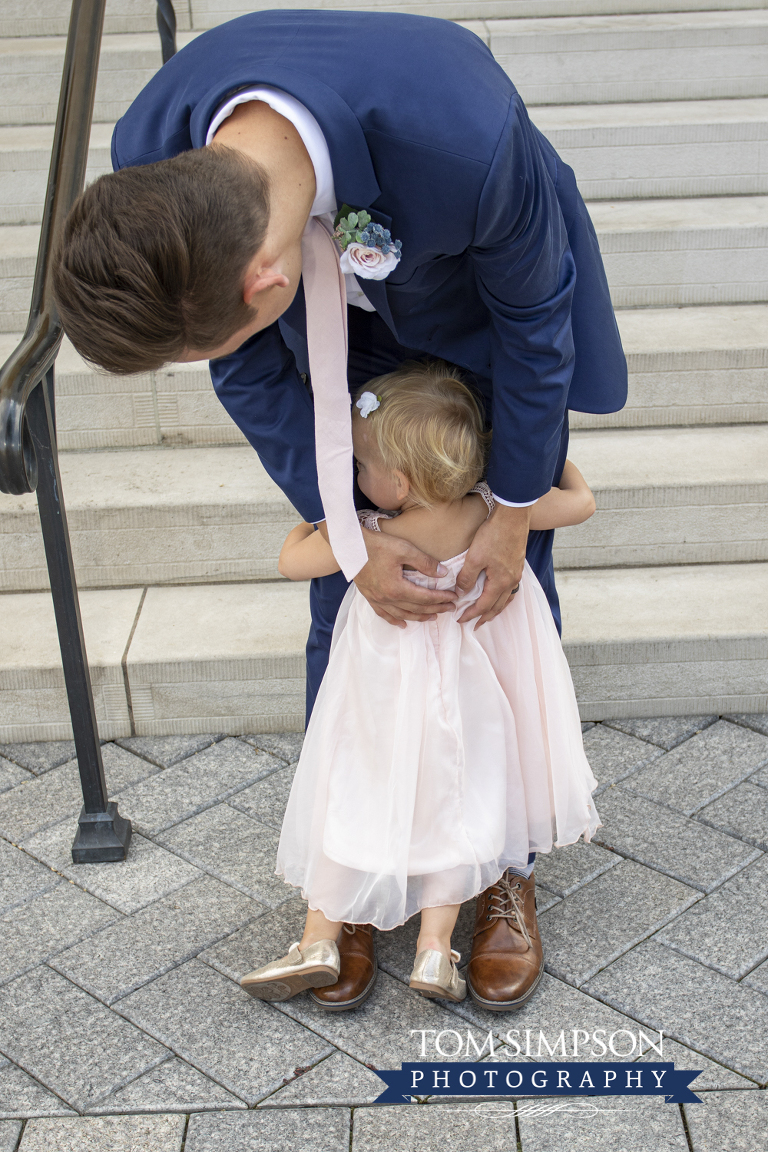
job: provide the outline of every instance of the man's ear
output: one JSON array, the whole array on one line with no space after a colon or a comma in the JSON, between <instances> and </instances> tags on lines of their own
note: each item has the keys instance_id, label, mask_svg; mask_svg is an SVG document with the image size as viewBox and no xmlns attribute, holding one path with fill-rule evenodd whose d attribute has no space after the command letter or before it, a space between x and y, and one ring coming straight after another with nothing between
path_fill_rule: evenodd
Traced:
<instances>
[{"instance_id":1,"label":"man's ear","mask_svg":"<svg viewBox=\"0 0 768 1152\"><path fill-rule=\"evenodd\" d=\"M287 276L273 268L260 268L246 273L243 291L243 298L246 305L250 305L258 294L269 288L278 286L285 288L289 287L290 283Z\"/></svg>"}]
</instances>

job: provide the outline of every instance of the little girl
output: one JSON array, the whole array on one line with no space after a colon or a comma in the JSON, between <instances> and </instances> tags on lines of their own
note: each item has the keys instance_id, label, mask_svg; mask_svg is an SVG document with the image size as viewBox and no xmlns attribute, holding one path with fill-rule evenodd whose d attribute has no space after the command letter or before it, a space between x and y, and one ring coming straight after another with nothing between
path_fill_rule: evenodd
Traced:
<instances>
[{"instance_id":1,"label":"little girl","mask_svg":"<svg viewBox=\"0 0 768 1152\"><path fill-rule=\"evenodd\" d=\"M301 890L309 905L303 939L286 956L247 975L241 982L252 996L282 1001L309 987L328 987L339 979L338 939L344 924L393 929L421 910L421 928L410 986L425 995L460 1000L467 994L450 941L461 904L497 883L508 868L525 875L529 854L589 839L600 823L590 794L596 785L583 751L580 721L569 671L544 591L527 563L516 596L503 611L480 628L457 620L482 593L484 573L451 611L398 628L380 618L352 583L340 608L334 630L328 667L311 717L285 815L277 857L277 873ZM436 579L408 570L406 577L425 588L453 588L473 536L495 506L488 486L481 482L488 446L479 409L470 391L442 364L410 364L371 382L353 409L353 440L360 489L378 510L358 513L364 527L403 538L442 562L444 574ZM534 505L530 528L543 530L581 522L594 512L592 493L570 460L559 484ZM281 574L301 581L340 570L322 532L302 523L288 535L279 558Z\"/></svg>"}]
</instances>

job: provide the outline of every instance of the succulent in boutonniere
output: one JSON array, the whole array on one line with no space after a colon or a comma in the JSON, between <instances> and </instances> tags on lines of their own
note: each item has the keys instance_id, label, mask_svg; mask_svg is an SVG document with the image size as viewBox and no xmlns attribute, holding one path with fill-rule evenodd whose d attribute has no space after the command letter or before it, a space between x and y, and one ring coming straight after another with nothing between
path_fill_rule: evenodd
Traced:
<instances>
[{"instance_id":1,"label":"succulent in boutonniere","mask_svg":"<svg viewBox=\"0 0 768 1152\"><path fill-rule=\"evenodd\" d=\"M363 210L355 211L344 203L334 222L334 236L342 251L340 264L344 274L353 273L360 277L378 280L386 278L401 258L402 241L392 239L390 231L373 222L371 216Z\"/></svg>"}]
</instances>

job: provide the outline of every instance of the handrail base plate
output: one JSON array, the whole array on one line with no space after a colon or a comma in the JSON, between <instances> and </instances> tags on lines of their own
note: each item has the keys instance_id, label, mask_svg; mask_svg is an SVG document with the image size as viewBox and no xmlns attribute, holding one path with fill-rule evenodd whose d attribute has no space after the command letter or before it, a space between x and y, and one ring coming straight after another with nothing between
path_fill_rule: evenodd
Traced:
<instances>
[{"instance_id":1,"label":"handrail base plate","mask_svg":"<svg viewBox=\"0 0 768 1152\"><path fill-rule=\"evenodd\" d=\"M72 859L74 864L80 864L122 861L126 859L132 835L131 821L119 815L116 801L109 801L105 812L87 813L83 807L79 818L78 829L72 848Z\"/></svg>"}]
</instances>

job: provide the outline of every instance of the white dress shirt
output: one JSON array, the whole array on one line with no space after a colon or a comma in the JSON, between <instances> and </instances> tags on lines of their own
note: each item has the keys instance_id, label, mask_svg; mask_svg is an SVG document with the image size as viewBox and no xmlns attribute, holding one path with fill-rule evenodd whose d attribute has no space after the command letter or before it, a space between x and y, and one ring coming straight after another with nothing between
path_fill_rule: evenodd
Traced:
<instances>
[{"instance_id":1,"label":"white dress shirt","mask_svg":"<svg viewBox=\"0 0 768 1152\"><path fill-rule=\"evenodd\" d=\"M220 108L210 123L206 137L206 146L211 143L219 127L238 105L253 101L263 101L294 125L306 148L314 168L316 184L316 195L310 212L310 216L326 216L332 228L337 209L333 172L328 146L321 128L313 114L298 100L286 92L270 86L255 86L239 92ZM376 310L363 292L353 273L345 274L348 304L370 311ZM511 507L528 507L537 502L514 503L503 499L494 494L494 499L500 504Z\"/></svg>"}]
</instances>

